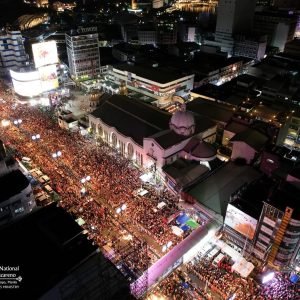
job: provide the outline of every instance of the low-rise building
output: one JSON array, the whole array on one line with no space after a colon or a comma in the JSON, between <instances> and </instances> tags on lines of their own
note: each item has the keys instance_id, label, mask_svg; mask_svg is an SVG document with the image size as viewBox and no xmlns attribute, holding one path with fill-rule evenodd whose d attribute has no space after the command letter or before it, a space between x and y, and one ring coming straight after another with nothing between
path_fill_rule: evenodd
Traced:
<instances>
[{"instance_id":1,"label":"low-rise building","mask_svg":"<svg viewBox=\"0 0 300 300\"><path fill-rule=\"evenodd\" d=\"M158 106L162 106L171 102L174 95L180 96L184 98L188 97L189 93L193 87L194 81L194 75L192 74L185 75L168 69L164 67L161 67L156 64L152 66L128 64L122 64L109 69L109 75L114 82L118 83L125 82L128 90L134 91L149 97L157 101Z\"/></svg>"},{"instance_id":2,"label":"low-rise building","mask_svg":"<svg viewBox=\"0 0 300 300\"><path fill-rule=\"evenodd\" d=\"M14 159L7 157L4 144L0 141L1 156L0 159L0 225L6 224L16 218L22 216L29 213L33 210L35 206L35 202L30 182L28 180L24 174L19 170L18 165Z\"/></svg>"},{"instance_id":3,"label":"low-rise building","mask_svg":"<svg viewBox=\"0 0 300 300\"><path fill-rule=\"evenodd\" d=\"M298 259L299 259L300 233L300 218L297 201L299 192L297 187L289 183L285 183L278 186L274 185L274 181L267 179L261 179L249 185L238 190L231 198L230 206L227 210L224 229L228 239L249 254L251 253L263 262L267 263L271 266L280 269L288 266L291 268L299 268Z\"/></svg>"}]
</instances>

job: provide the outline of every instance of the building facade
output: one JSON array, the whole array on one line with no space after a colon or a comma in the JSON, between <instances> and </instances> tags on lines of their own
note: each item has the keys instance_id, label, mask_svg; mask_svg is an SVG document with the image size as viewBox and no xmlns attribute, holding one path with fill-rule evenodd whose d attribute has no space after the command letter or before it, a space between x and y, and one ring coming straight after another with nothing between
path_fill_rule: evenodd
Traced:
<instances>
[{"instance_id":1,"label":"building facade","mask_svg":"<svg viewBox=\"0 0 300 300\"><path fill-rule=\"evenodd\" d=\"M268 45L273 47L277 47L281 52L284 51L285 44L293 39L295 34L297 22L297 18L296 14L290 14L287 12L261 11L263 12L256 12L254 18L254 27L253 29L255 33L262 35L267 35L268 39Z\"/></svg>"},{"instance_id":2,"label":"building facade","mask_svg":"<svg viewBox=\"0 0 300 300\"><path fill-rule=\"evenodd\" d=\"M194 118L192 112L178 112L172 115L156 108L134 99L118 95L113 95L112 97L101 104L99 108L89 115L89 122L93 132L96 137L116 150L123 156L132 161L141 168L147 170L155 170L160 178L164 178L162 167L171 163L181 156L182 151L192 137L196 137L201 140L211 143L215 142L216 130L216 124L208 119L198 120L201 125L195 124Z\"/></svg>"},{"instance_id":3,"label":"building facade","mask_svg":"<svg viewBox=\"0 0 300 300\"><path fill-rule=\"evenodd\" d=\"M178 74L172 74L168 71L156 66L150 67L138 66L125 64L123 65L117 66L109 70L109 74L114 82L125 82L128 89L145 95L146 96L156 99L159 106L164 105L172 101L172 96L175 95L183 97L187 97L194 84L194 75L185 76Z\"/></svg>"},{"instance_id":4,"label":"building facade","mask_svg":"<svg viewBox=\"0 0 300 300\"><path fill-rule=\"evenodd\" d=\"M3 144L1 140L0 142L1 155L0 162L0 225L6 224L16 218L24 215L32 211L35 206L35 202L30 182L28 180L24 174L19 170L18 165L15 160L6 156L5 146Z\"/></svg>"},{"instance_id":5,"label":"building facade","mask_svg":"<svg viewBox=\"0 0 300 300\"><path fill-rule=\"evenodd\" d=\"M236 0L220 0L218 5L217 16L217 21L215 35L215 41L220 44L222 52L227 52L230 56L233 54L234 40L234 35L241 33L248 33L252 28L254 11L255 9L255 0L246 0L242 1Z\"/></svg>"},{"instance_id":6,"label":"building facade","mask_svg":"<svg viewBox=\"0 0 300 300\"><path fill-rule=\"evenodd\" d=\"M81 81L93 78L95 78L99 75L100 65L100 55L98 43L98 38L97 27L90 27L86 28L79 28L76 30L72 30L70 33L66 34L66 41L70 75L75 79Z\"/></svg>"},{"instance_id":7,"label":"building facade","mask_svg":"<svg viewBox=\"0 0 300 300\"><path fill-rule=\"evenodd\" d=\"M237 56L246 57L259 61L263 59L265 55L267 43L267 37L263 36L259 38L248 38L244 36L240 36L239 38L235 38L234 47L234 55Z\"/></svg>"},{"instance_id":8,"label":"building facade","mask_svg":"<svg viewBox=\"0 0 300 300\"><path fill-rule=\"evenodd\" d=\"M24 45L24 41L22 35L20 31L8 31L0 33L0 76L4 76L9 75L9 70L13 68L20 68L25 67L28 63L28 56L25 51Z\"/></svg>"},{"instance_id":9,"label":"building facade","mask_svg":"<svg viewBox=\"0 0 300 300\"><path fill-rule=\"evenodd\" d=\"M277 269L287 268L299 270L300 227L300 215L297 205L299 190L296 186L289 183L283 183L279 186L274 186L274 183L262 179L242 187L231 196L231 206L235 206L234 210L235 214L232 214L232 210L230 206L227 210L225 221L225 231L227 236L234 244L243 249L245 253L251 254L263 262ZM256 199L253 198L254 194L252 189L256 189Z\"/></svg>"}]
</instances>

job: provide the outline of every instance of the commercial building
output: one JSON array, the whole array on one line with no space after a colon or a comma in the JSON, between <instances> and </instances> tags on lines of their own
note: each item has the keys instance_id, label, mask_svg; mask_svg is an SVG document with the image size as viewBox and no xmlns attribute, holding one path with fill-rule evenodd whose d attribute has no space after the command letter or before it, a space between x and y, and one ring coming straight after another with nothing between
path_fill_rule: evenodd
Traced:
<instances>
[{"instance_id":1,"label":"commercial building","mask_svg":"<svg viewBox=\"0 0 300 300\"><path fill-rule=\"evenodd\" d=\"M288 183L284 183L277 186L271 180L263 178L239 189L239 190L232 195L230 205L227 210L225 222L224 230L228 239L249 254L254 254L258 259L271 265L271 266L279 269L287 267L294 268L300 268L297 264L300 244L300 216L297 202L298 200L299 190L296 185Z\"/></svg>"},{"instance_id":2,"label":"commercial building","mask_svg":"<svg viewBox=\"0 0 300 300\"><path fill-rule=\"evenodd\" d=\"M22 298L31 299L56 300L71 299L78 300L87 298L92 300L101 299L132 299L130 295L129 284L119 270L100 252L98 247L89 240L83 230L66 211L54 204L42 208L14 223L9 226L3 227L0 231L2 241L0 263L2 265L16 266L18 270L14 272L18 280L19 288L13 289L7 289L0 292L4 298L18 299ZM81 218L81 223L85 221Z\"/></svg>"},{"instance_id":3,"label":"commercial building","mask_svg":"<svg viewBox=\"0 0 300 300\"><path fill-rule=\"evenodd\" d=\"M9 75L9 70L13 68L20 68L25 67L28 63L28 56L25 51L24 45L24 41L22 35L20 31L8 30L0 33L0 76L5 76Z\"/></svg>"},{"instance_id":4,"label":"commercial building","mask_svg":"<svg viewBox=\"0 0 300 300\"><path fill-rule=\"evenodd\" d=\"M162 106L171 102L174 95L179 96L184 98L188 97L190 91L193 87L194 81L194 75L183 75L178 72L156 65L151 66L128 64L122 64L109 69L109 76L113 82L118 83L125 82L128 90L134 91L153 99L156 101L158 106Z\"/></svg>"},{"instance_id":5,"label":"commercial building","mask_svg":"<svg viewBox=\"0 0 300 300\"><path fill-rule=\"evenodd\" d=\"M143 45L146 44L156 45L158 40L157 37L157 32L156 28L147 26L149 27L143 27L138 29L138 38L139 44Z\"/></svg>"},{"instance_id":6,"label":"commercial building","mask_svg":"<svg viewBox=\"0 0 300 300\"><path fill-rule=\"evenodd\" d=\"M254 21L254 27L253 29L256 34L263 35L267 35L268 39L268 45L274 47L278 48L280 52L284 51L285 44L290 41L293 40L295 33L297 21L297 14L289 14L288 12L278 11L259 11L255 12Z\"/></svg>"},{"instance_id":7,"label":"commercial building","mask_svg":"<svg viewBox=\"0 0 300 300\"><path fill-rule=\"evenodd\" d=\"M296 112L296 113L291 114L288 118L285 123L280 130L277 141L278 146L279 145L284 145L293 149L300 151L300 114Z\"/></svg>"},{"instance_id":8,"label":"commercial building","mask_svg":"<svg viewBox=\"0 0 300 300\"><path fill-rule=\"evenodd\" d=\"M256 37L247 37L243 35L242 35L235 37L234 49L233 53L235 57L236 56L246 57L259 61L263 59L265 55L267 43L267 38L266 36Z\"/></svg>"},{"instance_id":9,"label":"commercial building","mask_svg":"<svg viewBox=\"0 0 300 300\"><path fill-rule=\"evenodd\" d=\"M89 79L95 78L99 75L100 69L100 55L98 43L98 38L97 27L86 27L88 28L79 27L78 29L72 30L66 34L66 41L68 58L69 68L70 75L76 80L83 81Z\"/></svg>"},{"instance_id":10,"label":"commercial building","mask_svg":"<svg viewBox=\"0 0 300 300\"><path fill-rule=\"evenodd\" d=\"M35 201L33 195L32 189L30 183L24 174L19 170L17 162L13 158L7 157L4 144L0 140L0 225L7 223L18 217L22 216L32 211L35 206Z\"/></svg>"},{"instance_id":11,"label":"commercial building","mask_svg":"<svg viewBox=\"0 0 300 300\"><path fill-rule=\"evenodd\" d=\"M233 55L234 39L234 35L243 33L244 34L248 33L252 30L253 19L255 7L255 0L246 0L242 1L236 0L220 0L218 5L217 16L217 22L215 34L215 42L221 46L221 50L228 53L229 55Z\"/></svg>"}]
</instances>

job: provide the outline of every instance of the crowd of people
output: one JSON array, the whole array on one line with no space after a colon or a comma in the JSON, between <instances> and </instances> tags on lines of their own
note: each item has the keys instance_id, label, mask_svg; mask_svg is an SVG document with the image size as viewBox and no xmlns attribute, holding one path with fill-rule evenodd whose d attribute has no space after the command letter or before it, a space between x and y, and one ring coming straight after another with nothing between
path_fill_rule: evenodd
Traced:
<instances>
[{"instance_id":1,"label":"crowd of people","mask_svg":"<svg viewBox=\"0 0 300 300\"><path fill-rule=\"evenodd\" d=\"M294 299L292 300L300 299L300 291L299 286L291 283L288 278L278 272L273 280L262 285L258 284L253 278L249 277L245 279L234 273L229 272L216 266L212 265L211 261L204 257L204 258L199 259L195 262L192 262L187 265L188 272L192 274L207 285L210 290L217 294L223 299L230 299L247 300L275 300Z\"/></svg>"},{"instance_id":2,"label":"crowd of people","mask_svg":"<svg viewBox=\"0 0 300 300\"><path fill-rule=\"evenodd\" d=\"M1 127L1 138L15 150L17 154L31 158L42 171L50 177L52 187L60 196L61 200L59 205L71 212L76 218L81 217L86 223L82 226L87 230L90 239L102 247L106 244L112 242L117 256L124 260L129 267L139 274L158 258L163 245L171 240L173 248L181 239L172 233L171 226L162 220L167 219L178 210L177 203L179 199L163 188L158 196L155 187L149 184L146 186L148 194L141 196L133 193L143 185L140 179L141 173L131 162L103 143L97 145L92 141L84 137L78 132L69 132L61 129L49 113L38 108L15 103L12 98L3 95L4 102L0 109L0 118L10 120L10 126ZM132 234L133 239L123 239L118 233L125 228ZM115 210L125 204L125 208L119 216ZM157 204L163 200L166 204L162 209L157 209ZM90 175L90 181L83 184L80 179ZM37 134L41 135L39 140L33 140L32 136ZM21 123L15 126L13 121L22 119ZM61 151L61 156L52 157L57 151ZM145 243L149 243L149 248L145 247ZM127 249L125 254L123 249ZM132 245L129 249L128 244Z\"/></svg>"},{"instance_id":3,"label":"crowd of people","mask_svg":"<svg viewBox=\"0 0 300 300\"><path fill-rule=\"evenodd\" d=\"M262 286L261 293L261 294L264 298L263 299L271 300L276 299L296 300L300 300L300 286L296 284L293 284L289 279L287 275L283 275L279 273L276 273L273 279L269 282Z\"/></svg>"},{"instance_id":4,"label":"crowd of people","mask_svg":"<svg viewBox=\"0 0 300 300\"><path fill-rule=\"evenodd\" d=\"M84 137L78 132L68 132L60 128L50 114L44 112L38 108L17 104L9 96L0 94L5 99L0 107L0 119L10 120L10 126L0 128L0 137L6 144L15 149L17 155L30 157L41 170L50 177L52 187L60 196L59 205L71 213L76 219L81 217L84 221L83 227L86 231L89 239L103 249L105 245L110 245L114 253L111 259L117 264L121 263L137 278L158 259L161 254L162 246L171 242L171 248L180 242L183 238L174 234L167 220L178 212L178 198L162 187L158 194L156 187L150 184L142 183L140 179L141 173L137 168L133 167L132 162L123 157L116 151L103 143L96 144L92 141ZM220 269L203 260L194 265L188 264L188 270L196 276L224 299L228 299L234 293L239 300L266 299L296 299L299 294L287 279L278 275L275 281L262 287L258 286L252 279L242 279L234 274ZM169 299L196 299L191 296L191 291L183 286L175 273L158 286L161 292ZM142 187L147 190L147 194L142 196L134 192ZM90 180L82 184L81 179L90 175ZM23 121L17 126L12 125L15 119ZM41 139L33 140L32 135L40 134ZM52 157L57 151L61 151L61 156ZM165 205L159 209L157 205L163 201ZM199 295L199 299L209 299L206 297ZM118 213L120 207L124 208Z\"/></svg>"}]
</instances>

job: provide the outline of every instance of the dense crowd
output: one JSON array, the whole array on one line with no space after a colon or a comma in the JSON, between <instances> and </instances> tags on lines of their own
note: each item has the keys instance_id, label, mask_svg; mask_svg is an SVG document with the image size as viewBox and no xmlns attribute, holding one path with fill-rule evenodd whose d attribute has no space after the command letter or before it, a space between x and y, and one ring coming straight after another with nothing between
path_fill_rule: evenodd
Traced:
<instances>
[{"instance_id":1,"label":"dense crowd","mask_svg":"<svg viewBox=\"0 0 300 300\"><path fill-rule=\"evenodd\" d=\"M117 257L124 260L128 266L139 274L147 268L148 264L157 259L155 253L159 253L163 245L170 241L174 247L181 239L172 233L171 226L162 220L167 219L178 210L177 205L178 199L163 188L158 196L155 187L149 184L146 186L148 193L142 197L133 193L143 185L140 179L141 172L128 160L103 143L97 145L76 132L71 133L61 129L49 113L38 108L14 103L13 99L3 95L5 102L0 108L0 118L11 120L11 126L1 127L1 138L22 156L30 157L51 179L52 188L61 196L60 205L85 221L84 227L93 241L102 247L108 243L112 243ZM133 239L124 240L119 232L125 228L129 232L137 234ZM127 207L120 215L116 215L116 208L121 207L124 203ZM83 185L80 180L89 174L91 180ZM23 122L18 126L13 126L13 121L20 118ZM157 204L163 200L166 204L162 209L157 209ZM31 137L36 134L40 134L41 139L35 142ZM63 154L55 159L51 156L58 151ZM83 186L87 192L83 194L81 191ZM148 252L144 245L149 242ZM125 248L127 253L123 253Z\"/></svg>"},{"instance_id":2,"label":"dense crowd","mask_svg":"<svg viewBox=\"0 0 300 300\"><path fill-rule=\"evenodd\" d=\"M73 214L75 218L82 218L84 222L83 227L86 231L89 239L102 248L109 243L114 253L112 259L118 265L121 261L123 267L131 270L132 274L136 277L140 276L159 256L163 245L172 241L172 247L177 244L182 238L173 234L170 224L165 221L178 212L178 198L162 188L159 194L155 186L142 183L140 179L141 173L131 162L103 143L96 144L92 141L85 138L77 132L71 133L61 129L48 112L44 112L38 108L15 104L12 98L8 99L7 95L2 95L5 100L0 106L0 119L7 119L11 120L11 125L0 129L0 138L15 149L17 155L30 157L51 179L52 188L62 197L59 205ZM278 275L275 280L261 288L251 279L243 279L231 273L217 268L204 260L193 265L189 264L188 269L203 282L207 282L209 288L220 295L224 300L235 294L238 300L267 299L298 299L299 291L285 278ZM194 291L184 287L175 273L159 285L159 291L169 299L195 299ZM134 192L142 187L148 191L147 195L141 196ZM15 119L22 119L22 123L18 127L12 125ZM40 133L41 139L33 142L31 136ZM83 184L80 179L88 175L92 179ZM51 155L59 150L63 154L55 159ZM116 210L125 204L126 208L118 215ZM162 201L166 204L158 210L158 205ZM82 192L83 186L87 192Z\"/></svg>"},{"instance_id":3,"label":"dense crowd","mask_svg":"<svg viewBox=\"0 0 300 300\"><path fill-rule=\"evenodd\" d=\"M190 263L187 266L189 272L197 277L201 281L206 283L207 285L213 292L218 294L223 300L232 298L240 300L277 300L294 299L292 300L300 299L300 293L299 286L291 283L288 278L279 273L277 273L274 279L267 283L260 285L250 277L245 279L234 273L229 272L216 266L212 265L210 261L204 258Z\"/></svg>"}]
</instances>

